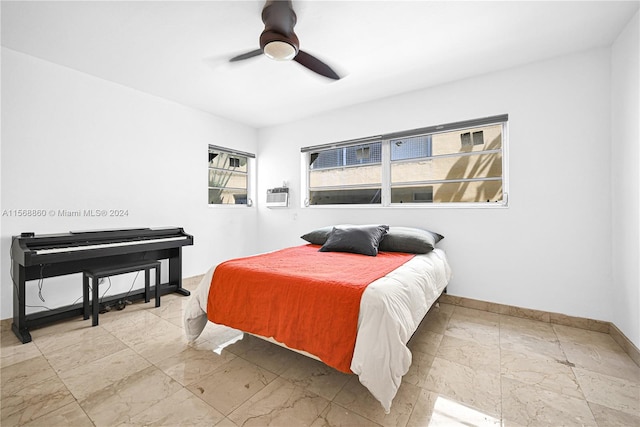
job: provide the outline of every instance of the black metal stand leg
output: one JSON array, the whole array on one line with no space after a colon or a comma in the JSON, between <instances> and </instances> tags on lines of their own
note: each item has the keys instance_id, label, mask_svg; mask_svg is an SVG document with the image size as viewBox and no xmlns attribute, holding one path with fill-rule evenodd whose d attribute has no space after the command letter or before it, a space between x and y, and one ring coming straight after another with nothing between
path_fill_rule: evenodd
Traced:
<instances>
[{"instance_id":1,"label":"black metal stand leg","mask_svg":"<svg viewBox=\"0 0 640 427\"><path fill-rule=\"evenodd\" d=\"M92 277L92 307L93 311L92 316L92 326L98 326L99 306L99 277Z\"/></svg>"},{"instance_id":2,"label":"black metal stand leg","mask_svg":"<svg viewBox=\"0 0 640 427\"><path fill-rule=\"evenodd\" d=\"M32 341L32 338L28 329L27 328L19 329L17 325L14 323L12 323L12 330L14 333L23 344L27 343Z\"/></svg>"},{"instance_id":3,"label":"black metal stand leg","mask_svg":"<svg viewBox=\"0 0 640 427\"><path fill-rule=\"evenodd\" d=\"M155 275L156 279L155 284L156 289L155 296L155 305L156 307L160 307L161 291L160 276L161 276L160 264L158 264L155 269Z\"/></svg>"},{"instance_id":4,"label":"black metal stand leg","mask_svg":"<svg viewBox=\"0 0 640 427\"><path fill-rule=\"evenodd\" d=\"M150 273L150 269L148 268L146 269L145 270L145 303L148 303L150 300L150 276L149 278Z\"/></svg>"},{"instance_id":5,"label":"black metal stand leg","mask_svg":"<svg viewBox=\"0 0 640 427\"><path fill-rule=\"evenodd\" d=\"M89 279L87 275L83 273L83 319L85 320L89 319L90 315L89 302Z\"/></svg>"},{"instance_id":6,"label":"black metal stand leg","mask_svg":"<svg viewBox=\"0 0 640 427\"><path fill-rule=\"evenodd\" d=\"M182 253L182 248L175 248L175 254L169 258L169 283L178 285L175 292L180 294L184 296L190 296L190 291L186 289L182 288L182 261L181 257Z\"/></svg>"},{"instance_id":7,"label":"black metal stand leg","mask_svg":"<svg viewBox=\"0 0 640 427\"><path fill-rule=\"evenodd\" d=\"M24 266L19 265L16 261L13 261L13 282L14 286L13 293L13 317L12 330L16 336L20 339L22 343L27 343L33 341L29 331L26 320L26 309L25 282L26 274Z\"/></svg>"}]
</instances>

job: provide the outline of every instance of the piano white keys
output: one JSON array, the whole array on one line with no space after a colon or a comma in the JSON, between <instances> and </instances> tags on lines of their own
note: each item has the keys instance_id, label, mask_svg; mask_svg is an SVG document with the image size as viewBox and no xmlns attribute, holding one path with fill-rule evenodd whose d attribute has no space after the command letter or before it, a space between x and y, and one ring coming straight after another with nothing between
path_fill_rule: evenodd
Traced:
<instances>
[{"instance_id":1,"label":"piano white keys","mask_svg":"<svg viewBox=\"0 0 640 427\"><path fill-rule=\"evenodd\" d=\"M161 238L151 239L144 239L115 242L100 244L91 244L75 246L61 247L46 249L39 249L33 250L33 255L40 255L58 253L64 253L69 252L90 250L115 247L121 247L146 244L167 242L184 240L188 240L189 236L180 236L178 237Z\"/></svg>"}]
</instances>

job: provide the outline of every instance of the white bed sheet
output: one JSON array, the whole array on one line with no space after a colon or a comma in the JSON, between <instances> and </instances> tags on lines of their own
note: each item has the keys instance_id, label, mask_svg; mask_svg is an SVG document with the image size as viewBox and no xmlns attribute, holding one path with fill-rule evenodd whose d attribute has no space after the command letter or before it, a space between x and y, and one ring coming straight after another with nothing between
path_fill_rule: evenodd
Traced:
<instances>
[{"instance_id":1,"label":"white bed sheet","mask_svg":"<svg viewBox=\"0 0 640 427\"><path fill-rule=\"evenodd\" d=\"M402 376L406 374L411 364L412 358L411 353L406 344L430 308L440 295L451 278L451 270L445 252L437 248L428 254L417 255L406 263L383 277L371 283L364 292L361 299L357 335L351 369L358 376L360 381L382 405L387 414L390 410L391 404L401 383ZM191 296L184 313L184 324L187 337L191 342L198 337L208 322L206 312L209 288L215 267L212 267L207 273Z\"/></svg>"}]
</instances>

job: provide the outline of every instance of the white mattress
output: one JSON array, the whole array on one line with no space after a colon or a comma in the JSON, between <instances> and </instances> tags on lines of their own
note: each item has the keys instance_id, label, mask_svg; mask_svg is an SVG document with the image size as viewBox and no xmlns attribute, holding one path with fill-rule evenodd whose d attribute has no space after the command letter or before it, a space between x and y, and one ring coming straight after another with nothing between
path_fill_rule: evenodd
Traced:
<instances>
[{"instance_id":1,"label":"white mattress","mask_svg":"<svg viewBox=\"0 0 640 427\"><path fill-rule=\"evenodd\" d=\"M445 288L451 277L451 271L444 250L436 249L430 253L416 256L400 267L370 284L364 292L361 300L356 343L350 369L358 376L360 381L381 404L387 414L400 385L402 376L406 374L411 364L412 358L411 353L406 344L429 309ZM211 267L191 296L184 313L185 332L189 340L195 340L201 333L207 323L206 310L210 283L215 267Z\"/></svg>"}]
</instances>

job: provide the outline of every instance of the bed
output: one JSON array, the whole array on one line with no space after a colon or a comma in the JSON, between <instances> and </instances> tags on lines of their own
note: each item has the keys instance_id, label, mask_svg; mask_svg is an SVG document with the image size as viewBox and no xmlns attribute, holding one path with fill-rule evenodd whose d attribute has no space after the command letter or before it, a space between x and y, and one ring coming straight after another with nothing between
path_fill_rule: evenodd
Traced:
<instances>
[{"instance_id":1,"label":"bed","mask_svg":"<svg viewBox=\"0 0 640 427\"><path fill-rule=\"evenodd\" d=\"M341 371L355 373L388 414L402 378L411 365L412 356L406 345L429 309L443 292L451 277L451 270L444 250L435 246L444 236L422 229L381 225L339 225L320 228L302 236L308 243L258 255L226 261L211 268L191 296L184 313L185 334L190 341L195 340L209 321L244 331L315 358Z\"/></svg>"}]
</instances>

